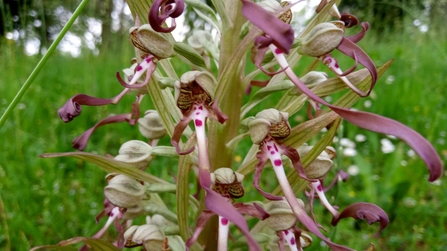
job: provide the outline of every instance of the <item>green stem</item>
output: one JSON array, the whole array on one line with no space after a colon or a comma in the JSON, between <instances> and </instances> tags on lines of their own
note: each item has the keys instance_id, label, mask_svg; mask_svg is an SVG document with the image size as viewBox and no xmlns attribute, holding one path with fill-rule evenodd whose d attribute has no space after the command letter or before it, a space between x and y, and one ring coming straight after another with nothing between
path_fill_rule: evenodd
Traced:
<instances>
[{"instance_id":1,"label":"green stem","mask_svg":"<svg viewBox=\"0 0 447 251\"><path fill-rule=\"evenodd\" d=\"M57 47L60 42L84 8L89 1L90 0L83 0L78 6L72 16L69 20L55 40L51 45L48 50L39 62L23 85L9 105L5 112L0 119L0 128L3 126L7 119L11 114L14 109L24 95L31 84L37 76L40 71L48 60Z\"/></svg>"}]
</instances>

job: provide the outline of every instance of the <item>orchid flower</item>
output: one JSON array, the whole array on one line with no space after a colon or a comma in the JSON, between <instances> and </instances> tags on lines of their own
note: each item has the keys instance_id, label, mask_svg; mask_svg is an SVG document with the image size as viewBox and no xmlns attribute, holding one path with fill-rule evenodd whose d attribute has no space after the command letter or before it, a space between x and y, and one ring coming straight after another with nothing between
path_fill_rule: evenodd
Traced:
<instances>
[{"instance_id":1,"label":"orchid flower","mask_svg":"<svg viewBox=\"0 0 447 251\"><path fill-rule=\"evenodd\" d=\"M262 207L255 203L254 204L234 203L234 199L241 198L244 194L244 190L242 185L242 181L244 177L242 174L235 172L229 168L222 167L215 170L211 175L211 180L213 184L212 190L224 198L226 198L240 214L247 215L263 220L270 216ZM224 216L219 214L218 247L218 251L224 251L228 250L229 220ZM200 215L197 221L195 230L191 238L186 242L186 246L189 247L195 242L197 238L204 228L209 219L216 214L210 210L204 210Z\"/></svg>"}]
</instances>

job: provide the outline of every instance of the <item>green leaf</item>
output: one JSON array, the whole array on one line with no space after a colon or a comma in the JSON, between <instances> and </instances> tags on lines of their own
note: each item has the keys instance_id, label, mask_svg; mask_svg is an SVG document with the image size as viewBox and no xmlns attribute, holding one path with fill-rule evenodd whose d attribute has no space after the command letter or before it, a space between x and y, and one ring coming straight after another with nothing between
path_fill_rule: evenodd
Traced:
<instances>
[{"instance_id":1,"label":"green leaf","mask_svg":"<svg viewBox=\"0 0 447 251\"><path fill-rule=\"evenodd\" d=\"M98 166L105 171L109 173L118 173L126 175L133 178L151 183L168 183L161 179L143 171L138 169L133 166L129 164L125 163L103 156L82 152L66 152L64 153L46 153L39 156L43 158L66 157L72 157L83 160Z\"/></svg>"},{"instance_id":2,"label":"green leaf","mask_svg":"<svg viewBox=\"0 0 447 251\"><path fill-rule=\"evenodd\" d=\"M68 245L78 244L76 243L84 242L90 246L93 250L98 251L105 251L103 250L112 251L121 251L111 243L107 242L103 240L90 237L75 237L70 239L59 242L57 245L48 245L44 246L36 247L30 250L30 251L41 250L49 250L66 251L70 251L77 250L77 248L71 247Z\"/></svg>"},{"instance_id":3,"label":"green leaf","mask_svg":"<svg viewBox=\"0 0 447 251\"><path fill-rule=\"evenodd\" d=\"M295 86L294 85L290 80L285 80L280 82L270 85L265 86L267 87L262 88L253 95L250 99L241 109L241 118L242 118L255 106L265 99L270 95L278 91L281 91L289 89Z\"/></svg>"},{"instance_id":4,"label":"green leaf","mask_svg":"<svg viewBox=\"0 0 447 251\"><path fill-rule=\"evenodd\" d=\"M206 70L206 65L204 60L200 54L190 46L187 44L179 42L174 43L174 49L177 54L182 60L191 65L203 69L201 70Z\"/></svg>"}]
</instances>

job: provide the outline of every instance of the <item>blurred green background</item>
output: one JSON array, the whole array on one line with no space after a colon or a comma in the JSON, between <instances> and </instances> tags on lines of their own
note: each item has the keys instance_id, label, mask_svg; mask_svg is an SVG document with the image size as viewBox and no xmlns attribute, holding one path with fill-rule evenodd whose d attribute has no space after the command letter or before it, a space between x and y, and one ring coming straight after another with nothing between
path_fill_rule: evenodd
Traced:
<instances>
[{"instance_id":1,"label":"blurred green background","mask_svg":"<svg viewBox=\"0 0 447 251\"><path fill-rule=\"evenodd\" d=\"M0 131L0 250L27 250L34 246L54 243L76 236L91 236L101 228L93 219L102 209L104 179L105 173L95 166L72 159L42 159L38 157L42 153L72 151L71 140L109 114L128 113L134 97L129 94L118 106L96 107L84 107L82 115L66 125L58 118L57 111L73 94L82 93L100 97L112 97L122 90L115 77L116 72L128 67L134 52L127 38L127 29L133 24L121 0L92 0L85 11L40 74ZM377 238L371 238L378 226L368 226L364 221L344 220L335 228L330 226L330 214L315 201L315 210L320 223L328 229L327 235L335 242L360 250L365 249L371 241L380 250L447 250L447 185L443 178L433 183L428 182L428 172L424 164L406 144L396 139L363 130L344 122L334 145L339 150L335 168L351 172L351 179L326 194L334 203L342 208L354 202L363 201L377 204L387 212L391 221L387 229ZM368 20L372 28L360 45L379 66L394 57L394 62L377 84L371 96L358 102L356 109L375 113L398 120L421 133L433 144L445 162L447 155L447 101L444 96L447 91L447 31L445 27L447 5L445 1L403 1L385 2L344 0L341 8L357 15L361 21ZM2 114L41 57L80 1L40 1L36 0L18 1L7 0L1 3L0 78L0 113ZM101 154L116 154L121 144L132 139L146 140L139 133L137 128L123 123L104 127L94 133L85 151ZM155 158L150 171L173 182L170 172L176 173L176 160ZM204 26L190 14L187 23L191 26ZM190 69L173 59L174 64L180 73ZM334 53L346 69L353 63ZM305 58L295 71L301 72L311 60ZM311 250L322 250L319 241L315 238ZM263 102L259 109L272 107L276 101ZM150 108L150 102L144 102L142 110ZM169 145L169 138L164 138L160 144ZM247 149L239 149L238 156L243 156ZM302 113L291 117L299 122ZM168 204L174 200L174 196L166 198Z\"/></svg>"}]
</instances>

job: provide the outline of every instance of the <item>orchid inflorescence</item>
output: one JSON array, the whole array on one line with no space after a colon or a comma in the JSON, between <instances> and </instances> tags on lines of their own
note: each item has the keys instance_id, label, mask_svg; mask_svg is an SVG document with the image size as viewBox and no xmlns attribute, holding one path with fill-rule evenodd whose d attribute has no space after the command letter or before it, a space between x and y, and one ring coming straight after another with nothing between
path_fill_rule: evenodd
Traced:
<instances>
[{"instance_id":1,"label":"orchid inflorescence","mask_svg":"<svg viewBox=\"0 0 447 251\"><path fill-rule=\"evenodd\" d=\"M81 113L81 105L95 106L117 104L124 95L134 90L136 98L129 113L107 117L72 142L77 150L84 150L91 134L99 127L110 123L123 122L139 126L140 131L149 141L130 140L123 145L115 157L107 157L81 152L42 155L46 157L72 156L93 162L108 172L103 211L96 217L97 223L102 217L109 216L109 220L96 235L59 243L63 246L81 241L87 243L81 249L85 250L92 246L112 249L141 246L146 250L224 250L240 248L244 250L301 250L312 244L312 235L317 236L333 250L352 250L347 247L334 243L319 230L323 228L312 211L313 201L316 195L332 216L332 226L347 217L380 223L379 233L388 225L388 217L380 207L371 203L359 202L346 206L341 211L326 198L325 192L341 180L347 180L347 174L340 169L330 186L323 187L325 176L331 172L336 152L330 145L342 118L364 129L395 136L406 142L425 161L430 173L429 182L438 179L443 169L441 160L431 144L415 131L396 121L374 114L349 109L360 98L370 94L377 80L391 63L378 68L357 42L364 38L369 26L366 22L361 23L361 32L352 36L345 36L345 30L360 23L353 14L340 13L334 1L322 0L314 17L300 34L295 34L290 24L292 17L291 7L297 3L268 0L258 4L250 0L230 1L212 1L214 9L197 0L155 0L149 4L134 0L127 0L135 19L135 27L130 29L130 40L135 49L136 57L129 68L123 70L125 78L118 72L115 76L124 89L117 97L106 99L80 94L73 96L58 112L64 122L70 122ZM187 43L175 41L170 33L176 28L176 20L184 11L186 3L218 32L214 37L207 31L193 31ZM179 158L175 185L147 172L154 156ZM336 76L329 79L327 73L310 70L300 79L292 69L303 55L315 58L315 62L325 64ZM276 91L286 91L275 107L247 117L253 107ZM238 202L244 195L244 181L253 172L252 186L266 199L262 202ZM232 165L236 146L245 136L250 136L252 146L239 167ZM273 168L279 187L273 191L264 191L261 187L261 173L268 165ZM355 65L343 72L331 53L336 49L355 60ZM302 108L307 101L309 120L294 127L287 120ZM177 194L177 212L170 211L158 194L168 192ZM100 240L113 222L118 232L114 245ZM177 72L168 60L176 56L192 69L186 72ZM332 105L322 98L348 88L352 90ZM140 118L140 106L145 96L149 96L155 107ZM189 195L189 172L194 170L198 193ZM145 225L131 225L134 218L147 216ZM173 146L161 146L158 141L168 135ZM230 223L234 224L245 237L236 239L237 232L231 233ZM258 67L245 75L248 58ZM246 218L255 218L259 221L250 231ZM322 137L313 147L304 143L313 137ZM248 102L242 103L244 91L251 96ZM254 80L259 75L269 76L267 81ZM252 86L264 87L251 94ZM357 71L358 62L366 68ZM189 214L191 208L195 215Z\"/></svg>"}]
</instances>

